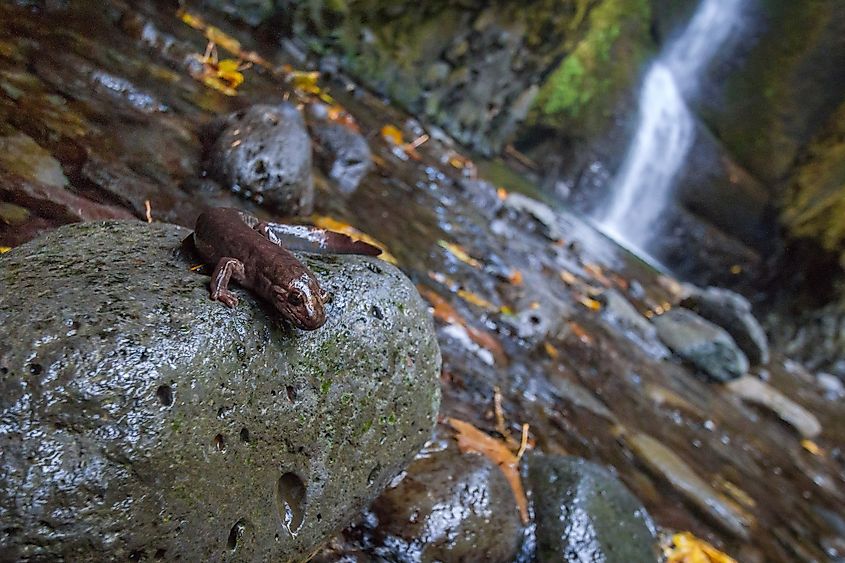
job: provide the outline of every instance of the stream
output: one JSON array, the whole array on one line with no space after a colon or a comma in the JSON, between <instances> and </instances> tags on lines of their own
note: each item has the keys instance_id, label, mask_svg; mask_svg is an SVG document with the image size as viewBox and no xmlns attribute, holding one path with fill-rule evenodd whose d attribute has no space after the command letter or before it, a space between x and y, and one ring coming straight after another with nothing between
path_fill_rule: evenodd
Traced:
<instances>
[{"instance_id":1,"label":"stream","mask_svg":"<svg viewBox=\"0 0 845 563\"><path fill-rule=\"evenodd\" d=\"M650 317L672 308L677 300L676 283L508 170L505 164L480 160L339 73L318 85L351 114L373 153L374 166L354 193L347 193L315 167L315 214L346 223L384 243L433 308L443 361L441 418L454 417L491 433L498 431L495 405L499 395L507 432L517 438L527 423L530 448L549 453L576 455L611 467L664 530L688 530L742 561L819 561L845 558L845 405L829 395L812 374L774 349L769 363L751 372L816 417L823 430L810 440L773 410L746 402L724 385L713 383L673 357L662 358L656 343L618 322L603 297L610 289L622 295L641 313ZM118 209L137 218L192 226L197 215L209 206L238 206L270 219L268 211L208 182L203 173L201 130L212 118L256 104L298 99L286 77L256 65L243 71L245 80L233 97L207 87L189 75L184 57L206 50L204 35L176 18L173 2L111 0L103 5L23 2L0 4L0 136L26 135L38 145L10 164L0 158L1 246L14 247L60 225ZM652 66L644 87L643 104L656 108L649 95L667 97L681 108L660 110L665 118L679 122L685 110L674 80L670 55ZM21 178L44 167L44 153L60 163L72 201L27 188ZM249 32L203 12L203 16L275 65L303 63L283 59L274 46L258 43ZM664 160L683 159L683 130L666 133L681 146L676 156L655 145L647 154L631 155L625 170L653 165L633 163L661 152ZM333 544L359 550L373 549L352 525ZM391 124L409 141L428 135L413 151L403 150L381 134ZM646 236L620 230L614 234L633 247L648 248ZM669 450L701 479L690 479L664 451ZM624 210L610 210L605 223L618 230ZM635 180L619 179L633 191L626 197L637 200ZM673 172L663 161L667 189ZM730 506L727 514L704 506ZM10 202L19 214L10 221ZM643 128L651 118L642 111ZM442 423L437 435L449 434Z\"/></svg>"}]
</instances>

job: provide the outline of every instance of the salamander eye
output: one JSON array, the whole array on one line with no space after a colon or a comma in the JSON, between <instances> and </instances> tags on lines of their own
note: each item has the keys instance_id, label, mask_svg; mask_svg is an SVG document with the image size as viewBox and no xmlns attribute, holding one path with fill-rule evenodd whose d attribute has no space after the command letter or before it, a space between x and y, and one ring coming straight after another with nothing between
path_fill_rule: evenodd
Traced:
<instances>
[{"instance_id":1,"label":"salamander eye","mask_svg":"<svg viewBox=\"0 0 845 563\"><path fill-rule=\"evenodd\" d=\"M301 291L297 290L291 290L287 295L287 301L290 305L297 306L304 304L304 297Z\"/></svg>"}]
</instances>

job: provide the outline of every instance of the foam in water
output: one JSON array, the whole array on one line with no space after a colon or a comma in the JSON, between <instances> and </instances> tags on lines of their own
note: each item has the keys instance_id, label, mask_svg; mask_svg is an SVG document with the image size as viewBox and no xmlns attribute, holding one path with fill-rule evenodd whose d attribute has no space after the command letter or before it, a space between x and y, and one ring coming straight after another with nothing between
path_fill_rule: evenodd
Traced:
<instances>
[{"instance_id":1,"label":"foam in water","mask_svg":"<svg viewBox=\"0 0 845 563\"><path fill-rule=\"evenodd\" d=\"M739 25L742 0L703 0L683 33L665 48L662 54L651 66L646 74L639 96L639 120L637 130L619 173L614 180L609 199L597 215L596 221L599 228L622 245L647 258L654 239L659 233L658 225L672 200L675 185L674 180L685 159L694 139L695 124L682 96L695 90L698 77L706 65Z\"/></svg>"}]
</instances>

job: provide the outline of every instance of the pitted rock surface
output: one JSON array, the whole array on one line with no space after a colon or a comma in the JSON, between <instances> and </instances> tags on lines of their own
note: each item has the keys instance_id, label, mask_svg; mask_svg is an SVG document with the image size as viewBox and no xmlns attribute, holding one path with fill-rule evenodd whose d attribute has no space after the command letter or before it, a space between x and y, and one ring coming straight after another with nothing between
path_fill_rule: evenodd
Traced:
<instances>
[{"instance_id":1,"label":"pitted rock surface","mask_svg":"<svg viewBox=\"0 0 845 563\"><path fill-rule=\"evenodd\" d=\"M255 105L247 109L232 114L212 124L206 132L206 143L209 147L206 153L206 166L211 176L223 185L242 196L262 204L288 216L310 214L313 208L314 192L311 168L312 160L311 142L302 115L296 107L288 103L276 105Z\"/></svg>"},{"instance_id":2,"label":"pitted rock surface","mask_svg":"<svg viewBox=\"0 0 845 563\"><path fill-rule=\"evenodd\" d=\"M176 226L135 222L100 222L65 226L0 256L0 517L4 525L0 560L76 560L286 561L306 558L332 532L347 524L411 459L430 436L439 402L440 355L427 309L410 281L394 267L374 258L302 255L332 298L326 325L311 334L292 329L244 290L235 288L241 303L233 310L208 299L208 276L193 272L180 244L189 231Z\"/></svg>"}]
</instances>

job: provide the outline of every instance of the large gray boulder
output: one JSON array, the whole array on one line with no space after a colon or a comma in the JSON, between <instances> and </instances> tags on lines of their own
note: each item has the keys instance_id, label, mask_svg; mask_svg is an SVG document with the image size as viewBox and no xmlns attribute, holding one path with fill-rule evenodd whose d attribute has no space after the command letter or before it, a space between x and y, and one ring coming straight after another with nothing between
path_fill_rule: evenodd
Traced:
<instances>
[{"instance_id":1,"label":"large gray boulder","mask_svg":"<svg viewBox=\"0 0 845 563\"><path fill-rule=\"evenodd\" d=\"M212 123L204 133L208 149L205 157L207 170L213 178L236 193L287 215L309 215L313 209L314 192L311 166L312 162L311 141L300 111L293 104L283 103L278 105L256 105L229 115Z\"/></svg>"},{"instance_id":2,"label":"large gray boulder","mask_svg":"<svg viewBox=\"0 0 845 563\"><path fill-rule=\"evenodd\" d=\"M748 359L725 330L702 318L692 311L682 308L675 308L655 318L653 322L661 339L671 350L681 358L716 380L722 382L733 380L745 374L749 367Z\"/></svg>"},{"instance_id":3,"label":"large gray boulder","mask_svg":"<svg viewBox=\"0 0 845 563\"><path fill-rule=\"evenodd\" d=\"M713 287L709 287L704 290L696 289L682 302L683 306L696 312L702 317L723 328L729 333L740 348L747 356L752 364L766 364L769 360L769 352L768 341L764 330L753 314L749 301L735 292L725 289Z\"/></svg>"},{"instance_id":4,"label":"large gray boulder","mask_svg":"<svg viewBox=\"0 0 845 563\"><path fill-rule=\"evenodd\" d=\"M540 562L579 561L599 561L609 563L652 563L657 560L655 527L648 513L636 497L604 467L576 457L544 455L533 453L528 455L525 473L535 514L537 547L536 560Z\"/></svg>"},{"instance_id":5,"label":"large gray boulder","mask_svg":"<svg viewBox=\"0 0 845 563\"><path fill-rule=\"evenodd\" d=\"M439 402L440 356L428 310L409 280L395 268L379 260L366 257L302 256L332 297L325 326L309 334L290 327L248 293L235 288L241 304L232 310L208 299L208 276L192 272L179 243L190 232L177 226L134 222L100 222L66 226L0 256L0 516L4 529L0 560L76 560L288 561L306 558L318 544L364 508L409 461L430 436Z\"/></svg>"}]
</instances>

